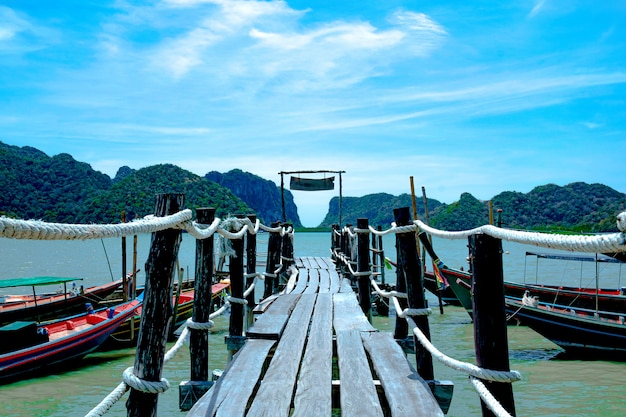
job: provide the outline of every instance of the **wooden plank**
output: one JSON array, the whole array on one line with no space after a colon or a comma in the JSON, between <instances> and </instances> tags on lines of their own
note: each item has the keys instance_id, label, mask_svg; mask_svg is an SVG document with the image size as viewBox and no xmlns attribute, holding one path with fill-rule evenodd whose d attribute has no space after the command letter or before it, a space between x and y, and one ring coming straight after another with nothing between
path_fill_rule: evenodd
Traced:
<instances>
[{"instance_id":1,"label":"wooden plank","mask_svg":"<svg viewBox=\"0 0 626 417\"><path fill-rule=\"evenodd\" d=\"M401 348L389 333L370 332L360 334L365 348L369 354L374 369L381 383L391 411L391 416L396 417L442 416L444 415L428 386L409 362Z\"/></svg>"},{"instance_id":2,"label":"wooden plank","mask_svg":"<svg viewBox=\"0 0 626 417\"><path fill-rule=\"evenodd\" d=\"M335 269L329 269L328 272L330 276L330 291L331 293L335 293L339 292L341 280L338 273Z\"/></svg>"},{"instance_id":3,"label":"wooden plank","mask_svg":"<svg viewBox=\"0 0 626 417\"><path fill-rule=\"evenodd\" d=\"M333 324L335 332L355 330L360 331L377 331L369 322L357 302L354 292L346 292L344 293L337 293L333 295L333 309L334 315Z\"/></svg>"},{"instance_id":4,"label":"wooden plank","mask_svg":"<svg viewBox=\"0 0 626 417\"><path fill-rule=\"evenodd\" d=\"M365 351L358 331L341 331L336 333L338 364L341 384L340 391L341 413L342 417L383 417L383 412L378 397Z\"/></svg>"},{"instance_id":5,"label":"wooden plank","mask_svg":"<svg viewBox=\"0 0 626 417\"><path fill-rule=\"evenodd\" d=\"M319 279L320 281L319 273L317 269L311 269L307 272L309 272L309 279L307 288L305 289L304 293L309 294L314 294L318 292L319 286Z\"/></svg>"},{"instance_id":6,"label":"wooden plank","mask_svg":"<svg viewBox=\"0 0 626 417\"><path fill-rule=\"evenodd\" d=\"M284 329L290 314L294 307L300 296L300 294L284 294L277 298L269 307L266 312L261 315L250 329L246 333L247 338L258 338L278 340Z\"/></svg>"},{"instance_id":7,"label":"wooden plank","mask_svg":"<svg viewBox=\"0 0 626 417\"><path fill-rule=\"evenodd\" d=\"M273 302L277 299L279 295L277 294L273 294L260 301L257 305L253 310L254 315L255 314L261 314L265 312Z\"/></svg>"},{"instance_id":8,"label":"wooden plank","mask_svg":"<svg viewBox=\"0 0 626 417\"><path fill-rule=\"evenodd\" d=\"M305 266L305 259L301 257L296 257L294 260L294 264L295 264L297 268L304 268Z\"/></svg>"},{"instance_id":9,"label":"wooden plank","mask_svg":"<svg viewBox=\"0 0 626 417\"><path fill-rule=\"evenodd\" d=\"M265 340L248 340L234 357L216 383L210 388L208 392L199 399L189 412L188 416L243 416L250 396L259 380L263 364L275 341Z\"/></svg>"},{"instance_id":10,"label":"wooden plank","mask_svg":"<svg viewBox=\"0 0 626 417\"><path fill-rule=\"evenodd\" d=\"M315 294L301 296L293 311L287 326L275 351L273 358L252 404L248 412L247 417L265 416L288 417L291 410L292 397L308 330L316 298Z\"/></svg>"},{"instance_id":11,"label":"wooden plank","mask_svg":"<svg viewBox=\"0 0 626 417\"><path fill-rule=\"evenodd\" d=\"M332 329L332 294L318 294L305 353L301 364L300 375L294 400L294 409L292 417L307 417L311 416L330 417L332 410L332 356L333 352Z\"/></svg>"},{"instance_id":12,"label":"wooden plank","mask_svg":"<svg viewBox=\"0 0 626 417\"><path fill-rule=\"evenodd\" d=\"M352 286L350 280L346 278L341 278L340 276L340 283L339 292L347 292L349 293L353 292Z\"/></svg>"},{"instance_id":13,"label":"wooden plank","mask_svg":"<svg viewBox=\"0 0 626 417\"><path fill-rule=\"evenodd\" d=\"M319 282L319 293L328 293L330 290L330 274L328 270L324 269L320 269L318 270L320 279Z\"/></svg>"},{"instance_id":14,"label":"wooden plank","mask_svg":"<svg viewBox=\"0 0 626 417\"><path fill-rule=\"evenodd\" d=\"M284 290L282 291L284 294L288 294L292 292L295 287L299 274L299 269L297 268L290 267L290 275L286 285L285 286Z\"/></svg>"},{"instance_id":15,"label":"wooden plank","mask_svg":"<svg viewBox=\"0 0 626 417\"><path fill-rule=\"evenodd\" d=\"M298 271L298 275L296 285L292 292L293 293L300 294L304 292L307 286L309 278L309 269L304 268L306 269L301 269Z\"/></svg>"}]
</instances>

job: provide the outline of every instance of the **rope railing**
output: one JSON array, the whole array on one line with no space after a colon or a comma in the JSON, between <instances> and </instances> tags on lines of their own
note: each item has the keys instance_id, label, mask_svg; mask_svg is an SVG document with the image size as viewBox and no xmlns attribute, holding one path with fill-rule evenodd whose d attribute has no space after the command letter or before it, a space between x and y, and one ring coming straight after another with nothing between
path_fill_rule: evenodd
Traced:
<instances>
[{"instance_id":1,"label":"rope railing","mask_svg":"<svg viewBox=\"0 0 626 417\"><path fill-rule=\"evenodd\" d=\"M418 220L410 225L398 227L394 222L388 230L380 231L369 226L369 231L346 227L343 230L350 239L355 239L358 233L372 233L379 236L389 234L416 232L421 229L437 237L449 239L457 239L466 238L471 235L482 233L498 239L562 250L586 252L601 252L608 253L626 251L626 213L622 213L618 218L617 226L622 232L609 234L590 236L559 235L534 232L527 232L504 229L489 225L469 230L453 232L444 231L433 228ZM446 366L468 375L470 383L489 410L499 417L510 417L511 415L489 391L483 381L491 381L503 383L512 383L522 379L521 373L515 370L505 371L486 369L471 363L457 360L446 355L435 347L415 323L413 317L431 314L431 310L427 308L421 309L402 309L398 300L400 298L406 298L406 294L393 291L383 291L372 277L371 284L375 293L380 296L389 299L393 302L397 317L405 319L413 330L413 334L418 341L433 357ZM352 260L342 253L334 250L335 258L342 262L353 276L372 275L370 271L360 272L355 272L352 267Z\"/></svg>"},{"instance_id":2,"label":"rope railing","mask_svg":"<svg viewBox=\"0 0 626 417\"><path fill-rule=\"evenodd\" d=\"M25 220L0 217L0 237L17 239L34 240L84 240L123 237L132 235L156 232L168 229L180 229L186 231L195 238L201 240L209 238L217 233L228 239L241 239L246 233L257 234L259 230L271 232L280 232L281 236L293 234L293 228L280 226L274 228L261 224L258 218L253 224L250 219L232 217L222 220L216 218L211 225L203 225L191 220L192 212L189 208L171 215L160 217L152 215L126 223L114 224L73 224L53 223L36 220ZM236 228L236 232L229 230Z\"/></svg>"},{"instance_id":3,"label":"rope railing","mask_svg":"<svg viewBox=\"0 0 626 417\"><path fill-rule=\"evenodd\" d=\"M0 217L0 238L6 238L30 240L84 240L120 237L157 232L169 229L179 229L187 231L190 235L199 240L210 238L217 234L227 240L241 239L248 233L257 234L259 230L278 233L282 236L289 235L292 239L294 230L291 226L271 227L261 224L258 218L253 224L250 219L233 217L222 220L216 218L210 225L200 224L191 220L193 211L186 209L171 215L160 217L152 215L127 223L113 224L73 224L53 223L36 220L25 220ZM90 417L103 416L131 388L148 393L161 393L170 388L169 382L164 378L159 381L146 381L134 375L132 366L123 372L121 383L85 416ZM247 304L245 299L228 297L220 309L210 315L209 323L195 323L190 319L184 324L182 332L174 346L165 354L164 363L168 363L189 339L189 329L209 330L213 325L212 319L226 312L232 303ZM263 273L245 274L248 278L254 276L254 280L243 295L248 296L254 289L257 281L269 276L275 277L284 267L283 262L293 260L281 256L281 262L273 273Z\"/></svg>"}]
</instances>

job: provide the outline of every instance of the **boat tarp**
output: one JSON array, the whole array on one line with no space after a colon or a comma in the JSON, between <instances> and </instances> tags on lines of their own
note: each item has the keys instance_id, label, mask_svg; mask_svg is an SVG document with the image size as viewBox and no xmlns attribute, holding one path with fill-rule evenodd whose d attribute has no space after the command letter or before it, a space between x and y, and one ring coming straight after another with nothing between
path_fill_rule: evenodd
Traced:
<instances>
[{"instance_id":1,"label":"boat tarp","mask_svg":"<svg viewBox=\"0 0 626 417\"><path fill-rule=\"evenodd\" d=\"M83 279L82 278L62 277L38 276L40 277L9 278L11 279L0 279L0 288L7 288L25 286L33 286L52 285L74 281Z\"/></svg>"},{"instance_id":2,"label":"boat tarp","mask_svg":"<svg viewBox=\"0 0 626 417\"><path fill-rule=\"evenodd\" d=\"M592 262L617 263L624 263L616 258L604 255L598 255L597 259L594 255L569 254L549 253L530 252L526 251L526 256L536 256L537 258L552 259L565 260L569 260L585 262Z\"/></svg>"},{"instance_id":3,"label":"boat tarp","mask_svg":"<svg viewBox=\"0 0 626 417\"><path fill-rule=\"evenodd\" d=\"M310 178L294 177L292 176L290 179L290 189L300 191L310 191L333 190L334 188L334 176L331 177L314 179Z\"/></svg>"}]
</instances>

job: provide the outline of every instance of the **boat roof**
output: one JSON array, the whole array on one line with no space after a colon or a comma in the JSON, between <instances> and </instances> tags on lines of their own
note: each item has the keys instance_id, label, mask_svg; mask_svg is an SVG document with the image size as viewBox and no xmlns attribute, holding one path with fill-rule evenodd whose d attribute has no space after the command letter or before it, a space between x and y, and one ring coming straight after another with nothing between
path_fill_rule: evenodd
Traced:
<instances>
[{"instance_id":1,"label":"boat roof","mask_svg":"<svg viewBox=\"0 0 626 417\"><path fill-rule=\"evenodd\" d=\"M593 262L618 263L624 263L618 259L602 254L598 254L597 257L594 255L574 254L558 253L549 253L531 252L527 251L525 256L535 256L539 258L551 259L570 260L585 262Z\"/></svg>"},{"instance_id":2,"label":"boat roof","mask_svg":"<svg viewBox=\"0 0 626 417\"><path fill-rule=\"evenodd\" d=\"M68 277L61 277L41 276L36 277L13 278L5 279L0 279L0 288L7 288L23 286L31 286L52 285L69 282L71 281L82 280L82 278Z\"/></svg>"}]
</instances>

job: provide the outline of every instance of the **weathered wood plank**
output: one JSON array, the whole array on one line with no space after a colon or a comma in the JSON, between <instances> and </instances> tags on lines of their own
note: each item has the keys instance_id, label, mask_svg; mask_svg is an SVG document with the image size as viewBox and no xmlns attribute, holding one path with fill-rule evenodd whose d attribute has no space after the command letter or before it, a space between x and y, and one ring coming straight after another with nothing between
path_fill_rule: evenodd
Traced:
<instances>
[{"instance_id":1,"label":"weathered wood plank","mask_svg":"<svg viewBox=\"0 0 626 417\"><path fill-rule=\"evenodd\" d=\"M365 348L369 354L370 359L382 386L393 417L444 416L429 387L409 362L401 348L389 333L370 332L360 334Z\"/></svg>"},{"instance_id":2,"label":"weathered wood plank","mask_svg":"<svg viewBox=\"0 0 626 417\"><path fill-rule=\"evenodd\" d=\"M279 296L279 294L274 294L261 300L255 307L253 311L254 314L260 314L265 312L269 307Z\"/></svg>"},{"instance_id":3,"label":"weathered wood plank","mask_svg":"<svg viewBox=\"0 0 626 417\"><path fill-rule=\"evenodd\" d=\"M318 294L306 349L301 366L297 389L294 400L294 409L292 417L308 417L312 416L321 417L331 416L332 408L332 355L333 351L332 330L332 294Z\"/></svg>"},{"instance_id":4,"label":"weathered wood plank","mask_svg":"<svg viewBox=\"0 0 626 417\"><path fill-rule=\"evenodd\" d=\"M311 269L308 271L309 275L309 279L307 287L304 292L304 293L309 294L314 294L318 292L320 279L318 270L316 269Z\"/></svg>"},{"instance_id":5,"label":"weathered wood plank","mask_svg":"<svg viewBox=\"0 0 626 417\"><path fill-rule=\"evenodd\" d=\"M308 330L316 298L315 294L301 296L293 311L279 343L274 353L273 358L247 415L249 417L265 416L272 417L288 417L290 413L293 393Z\"/></svg>"},{"instance_id":6,"label":"weathered wood plank","mask_svg":"<svg viewBox=\"0 0 626 417\"><path fill-rule=\"evenodd\" d=\"M320 269L318 270L320 279L319 280L319 293L328 293L330 290L330 275L328 270L324 269Z\"/></svg>"},{"instance_id":7,"label":"weathered wood plank","mask_svg":"<svg viewBox=\"0 0 626 417\"><path fill-rule=\"evenodd\" d=\"M284 294L277 298L259 318L251 328L246 332L247 338L260 338L276 340L279 339L284 329L290 314L294 307L300 296L300 294Z\"/></svg>"},{"instance_id":8,"label":"weathered wood plank","mask_svg":"<svg viewBox=\"0 0 626 417\"><path fill-rule=\"evenodd\" d=\"M333 313L334 311L333 325L336 332L355 330L360 331L376 331L376 329L372 326L364 315L356 299L354 292L341 292L333 295Z\"/></svg>"},{"instance_id":9,"label":"weathered wood plank","mask_svg":"<svg viewBox=\"0 0 626 417\"><path fill-rule=\"evenodd\" d=\"M340 291L341 283L341 279L338 273L335 269L328 269L328 271L330 275L330 292L332 293L336 293Z\"/></svg>"},{"instance_id":10,"label":"weathered wood plank","mask_svg":"<svg viewBox=\"0 0 626 417\"><path fill-rule=\"evenodd\" d=\"M301 294L304 292L308 284L309 276L309 269L303 268L305 269L299 269L298 271L298 275L295 288L293 289L292 293Z\"/></svg>"},{"instance_id":11,"label":"weathered wood plank","mask_svg":"<svg viewBox=\"0 0 626 417\"><path fill-rule=\"evenodd\" d=\"M382 417L383 413L376 390L365 351L358 331L338 331L336 335L339 374L341 383L340 390L341 413L342 417Z\"/></svg>"},{"instance_id":12,"label":"weathered wood plank","mask_svg":"<svg viewBox=\"0 0 626 417\"><path fill-rule=\"evenodd\" d=\"M263 366L267 356L275 342L270 340L248 340L234 357L218 380L200 400L193 406L188 415L201 416L243 416L250 396L259 380Z\"/></svg>"}]
</instances>

